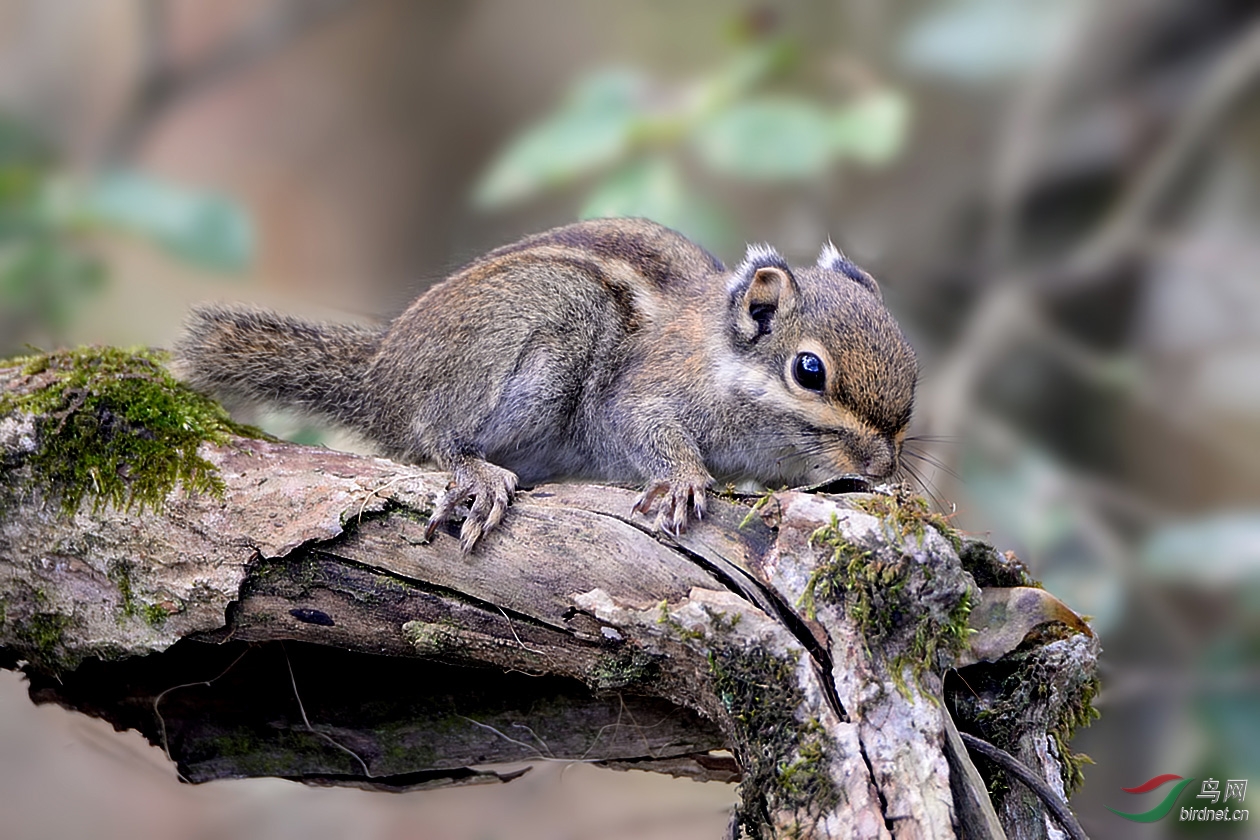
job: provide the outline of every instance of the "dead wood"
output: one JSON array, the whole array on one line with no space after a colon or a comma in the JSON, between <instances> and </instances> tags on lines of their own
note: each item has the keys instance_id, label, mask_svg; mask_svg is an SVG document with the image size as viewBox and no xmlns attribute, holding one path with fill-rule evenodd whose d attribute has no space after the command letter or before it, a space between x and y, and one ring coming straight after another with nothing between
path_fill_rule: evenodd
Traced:
<instances>
[{"instance_id":1,"label":"dead wood","mask_svg":"<svg viewBox=\"0 0 1260 840\"><path fill-rule=\"evenodd\" d=\"M452 529L424 541L424 522L446 476L385 460L232 435L199 448L222 482L219 492L175 488L161 505L140 509L85 502L68 514L55 487L40 479L35 458L54 421L11 404L0 423L0 663L26 671L35 702L55 702L139 731L166 750L188 782L250 775L389 789L512 779L523 761L586 761L714 779L743 779L735 826L749 836L868 837L1047 837L1047 809L996 766L971 761L946 734L951 710L961 729L1013 752L1062 794L1077 765L1065 746L1073 726L1087 719L1097 641L1071 612L1033 591L1022 571L985 544L964 539L912 498L779 492L756 500L712 498L706 520L675 540L652 533L649 521L631 514L632 489L552 484L520 493L503 525L465 556ZM10 367L9 391L36 386ZM971 609L985 619L980 634L967 627ZM1011 687L1035 685L1034 703Z\"/></svg>"}]
</instances>

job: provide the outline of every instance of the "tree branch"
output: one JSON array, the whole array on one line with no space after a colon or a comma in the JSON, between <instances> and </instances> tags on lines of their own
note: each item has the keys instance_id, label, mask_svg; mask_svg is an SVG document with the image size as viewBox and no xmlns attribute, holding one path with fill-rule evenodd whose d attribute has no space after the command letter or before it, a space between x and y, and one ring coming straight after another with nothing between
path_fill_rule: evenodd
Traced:
<instances>
[{"instance_id":1,"label":"tree branch","mask_svg":"<svg viewBox=\"0 0 1260 840\"><path fill-rule=\"evenodd\" d=\"M951 782L940 672L973 660L966 620L971 605L1016 604L1023 573L990 547L967 541L912 498L776 492L752 515L740 500L711 499L711 515L677 540L660 538L632 509L633 490L554 484L520 493L503 525L465 556L452 528L425 542L423 524L447 476L383 460L236 436L199 448L222 482L222 494L174 490L159 508L140 511L87 503L67 516L56 489L40 479L38 454L60 421L10 410L0 405L0 664L26 670L36 702L56 702L137 730L167 751L186 781L260 775L391 790L512 779L523 761L583 761L742 782L737 824L753 837L986 837L968 821L987 819L974 769ZM1058 783L1071 758L1056 751L1063 709L1077 709L1098 645L1073 614L1054 605L1047 613L1071 625L1049 634L1041 618L1031 674L1058 682L1030 719L1000 708L1001 692L954 704L964 730L1002 720L1011 748L1040 743L1040 766ZM983 628L991 659L964 668L968 685L998 680L984 669L1017 670L1030 655L1023 625L1006 625L1009 642L993 652L994 628ZM48 383L12 368L0 371L0 397ZM1045 819L1041 808L1002 808L1008 828ZM63 428L81 428L101 403L94 397L78 407ZM112 420L111 434L145 434ZM966 807L954 805L956 791L968 791Z\"/></svg>"}]
</instances>

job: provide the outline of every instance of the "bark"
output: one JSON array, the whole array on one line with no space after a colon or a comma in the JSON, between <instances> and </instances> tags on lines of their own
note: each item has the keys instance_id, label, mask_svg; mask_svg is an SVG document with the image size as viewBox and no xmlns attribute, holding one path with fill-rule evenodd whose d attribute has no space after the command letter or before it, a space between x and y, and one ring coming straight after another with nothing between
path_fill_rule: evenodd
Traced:
<instances>
[{"instance_id":1,"label":"bark","mask_svg":"<svg viewBox=\"0 0 1260 840\"><path fill-rule=\"evenodd\" d=\"M674 540L631 512L632 489L563 484L520 492L503 524L465 556L453 528L424 541L424 521L447 477L385 460L238 436L200 449L225 483L222 495L175 490L157 510L83 504L71 515L33 471L30 455L40 446L42 419L11 411L0 423L0 666L25 669L35 702L55 702L139 731L165 749L187 781L258 775L390 789L511 779L501 765L524 761L586 761L743 783L732 830L759 837L888 838L1000 836L1038 837L1057 830L1040 804L994 766L973 762L947 732L951 707L962 729L1014 751L1062 791L1068 721L1084 715L1098 647L1091 633L1059 614L1020 622L994 618L991 607L1029 589L1017 569L986 545L963 541L940 521L879 497L781 492L753 501L713 497L705 520ZM1003 684L1024 673L1047 687L1029 713L1005 705ZM985 686L984 697L964 699L941 674L969 662L959 683ZM973 605L991 626L970 638L964 622ZM994 808L985 787L1005 791Z\"/></svg>"}]
</instances>

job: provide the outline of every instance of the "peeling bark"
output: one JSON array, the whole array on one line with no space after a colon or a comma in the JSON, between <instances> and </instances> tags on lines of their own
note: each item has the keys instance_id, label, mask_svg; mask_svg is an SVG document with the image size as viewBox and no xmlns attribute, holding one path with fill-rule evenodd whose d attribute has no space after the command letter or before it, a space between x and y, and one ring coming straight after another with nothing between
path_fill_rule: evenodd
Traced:
<instances>
[{"instance_id":1,"label":"peeling bark","mask_svg":"<svg viewBox=\"0 0 1260 840\"><path fill-rule=\"evenodd\" d=\"M946 723L952 706L964 731L1002 699L1001 681L971 672L1001 667L1009 675L1033 660L1047 700L1003 729L1005 742L1061 788L1064 710L1082 699L1081 674L1092 675L1097 640L1074 629L1011 642L967 671L993 691L978 703L942 688L941 674L972 656L964 651L966 606L985 597L972 572L988 587L1015 586L975 560L1001 565L994 551L866 503L870 497L775 493L751 516L748 502L713 498L705 521L675 540L652 533L649 522L630 513L634 492L609 486L551 485L520 493L503 525L465 556L451 528L424 542L424 521L447 477L385 460L241 437L200 449L226 484L222 496L174 491L160 510L82 509L67 517L53 494L33 480L26 455L39 444L38 425L22 414L0 417L0 665L25 669L36 702L55 702L142 732L167 752L189 782L236 776L276 776L316 783L398 789L510 779L493 766L522 761L591 761L711 779L742 779L738 829L752 837L882 838L993 837L996 820L970 760L947 746ZM1003 798L997 811L1009 836L1045 836L1045 808L1020 794Z\"/></svg>"}]
</instances>

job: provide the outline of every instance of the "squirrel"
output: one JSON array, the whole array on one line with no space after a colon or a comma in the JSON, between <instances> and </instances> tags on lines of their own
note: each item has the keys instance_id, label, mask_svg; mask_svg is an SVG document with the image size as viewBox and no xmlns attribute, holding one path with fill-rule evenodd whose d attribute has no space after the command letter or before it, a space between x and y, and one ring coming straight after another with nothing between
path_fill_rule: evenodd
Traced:
<instances>
[{"instance_id":1,"label":"squirrel","mask_svg":"<svg viewBox=\"0 0 1260 840\"><path fill-rule=\"evenodd\" d=\"M563 226L491 251L424 292L401 315L382 328L310 322L246 306L204 305L194 309L173 352L175 371L191 386L236 403L275 404L360 432L394 459L434 463L453 477L426 525L428 538L465 502L472 501L459 535L465 552L502 520L516 487L562 478L645 484L631 511L648 516L656 505L655 529L674 535L705 513L705 493L717 478L786 487L824 482L849 474L882 480L896 471L918 377L915 354L885 306L875 280L827 242L814 266L794 269L769 245L752 245L734 270L676 231L644 219L598 219Z\"/></svg>"}]
</instances>

